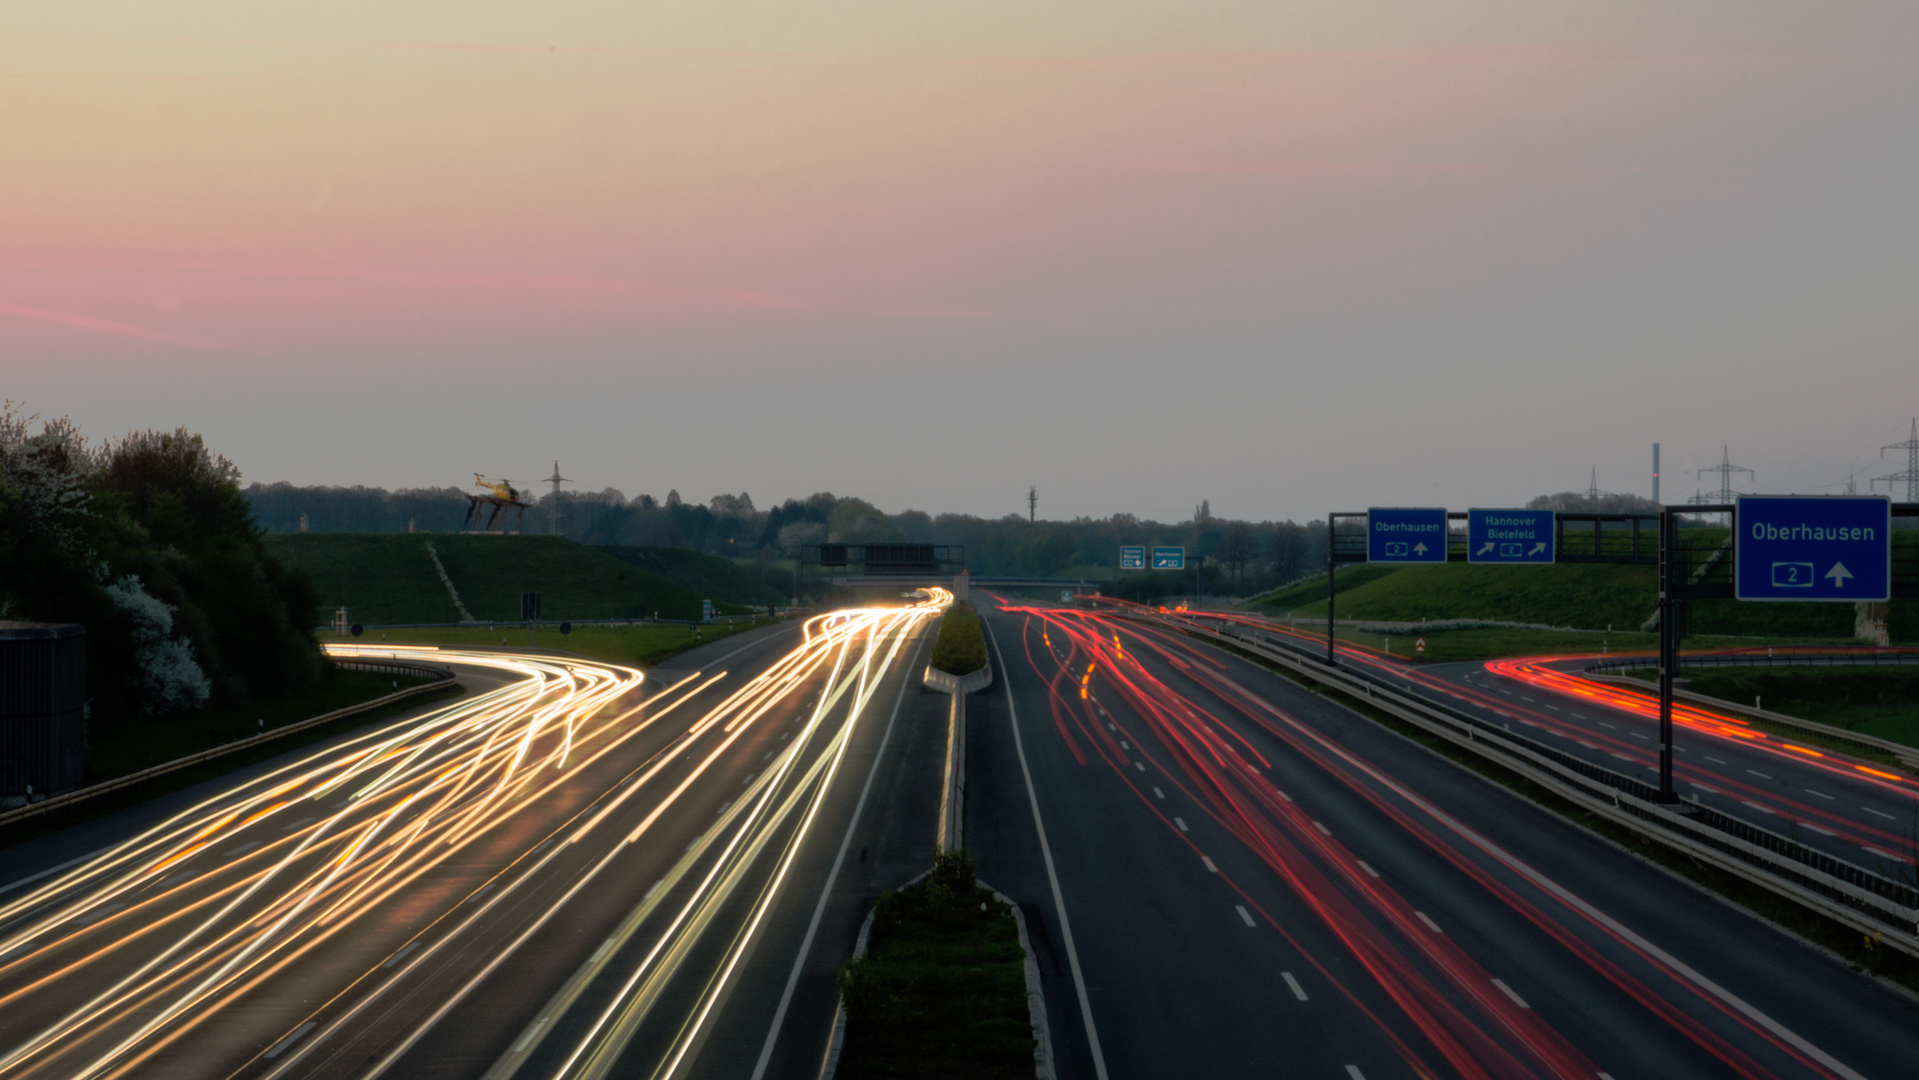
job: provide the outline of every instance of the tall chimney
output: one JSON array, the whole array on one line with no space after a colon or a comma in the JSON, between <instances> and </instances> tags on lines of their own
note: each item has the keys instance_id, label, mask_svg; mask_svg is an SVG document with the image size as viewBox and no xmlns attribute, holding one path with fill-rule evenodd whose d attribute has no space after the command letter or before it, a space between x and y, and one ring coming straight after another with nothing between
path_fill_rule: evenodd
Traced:
<instances>
[{"instance_id":1,"label":"tall chimney","mask_svg":"<svg viewBox=\"0 0 1919 1080\"><path fill-rule=\"evenodd\" d=\"M1652 449L1652 501L1657 504L1660 500L1660 443L1654 442Z\"/></svg>"}]
</instances>

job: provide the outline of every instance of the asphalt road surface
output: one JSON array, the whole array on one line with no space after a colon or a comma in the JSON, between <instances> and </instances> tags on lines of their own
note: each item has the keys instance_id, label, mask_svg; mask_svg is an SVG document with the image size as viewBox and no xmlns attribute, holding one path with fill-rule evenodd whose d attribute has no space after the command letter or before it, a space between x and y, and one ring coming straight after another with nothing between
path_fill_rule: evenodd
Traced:
<instances>
[{"instance_id":1,"label":"asphalt road surface","mask_svg":"<svg viewBox=\"0 0 1919 1080\"><path fill-rule=\"evenodd\" d=\"M1753 918L1290 680L1185 637L1091 612L1022 607L988 615L1001 682L973 700L969 741L968 845L980 853L981 875L1035 916L1050 1021L1063 1077L1288 1076L1356 1080L1408 1077L1903 1077L1919 1057L1919 1004Z\"/></svg>"},{"instance_id":2,"label":"asphalt road surface","mask_svg":"<svg viewBox=\"0 0 1919 1080\"><path fill-rule=\"evenodd\" d=\"M792 627L717 643L650 674L545 655L440 654L464 671L492 670L494 689L251 770L149 815L39 841L0 876L0 1076L362 1077L814 1075L837 1004L832 977L873 894L916 874L931 844L934 786L917 720L938 708L919 694L917 675L931 608L851 615L814 625L805 641Z\"/></svg>"}]
</instances>

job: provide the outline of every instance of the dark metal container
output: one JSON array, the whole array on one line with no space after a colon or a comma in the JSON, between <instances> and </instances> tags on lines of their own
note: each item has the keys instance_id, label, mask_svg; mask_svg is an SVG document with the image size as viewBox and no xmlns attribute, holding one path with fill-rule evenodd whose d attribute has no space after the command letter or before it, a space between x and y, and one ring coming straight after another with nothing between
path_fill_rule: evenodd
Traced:
<instances>
[{"instance_id":1,"label":"dark metal container","mask_svg":"<svg viewBox=\"0 0 1919 1080\"><path fill-rule=\"evenodd\" d=\"M53 794L79 786L84 781L85 631L80 625L0 621L0 797L12 801L17 796Z\"/></svg>"}]
</instances>

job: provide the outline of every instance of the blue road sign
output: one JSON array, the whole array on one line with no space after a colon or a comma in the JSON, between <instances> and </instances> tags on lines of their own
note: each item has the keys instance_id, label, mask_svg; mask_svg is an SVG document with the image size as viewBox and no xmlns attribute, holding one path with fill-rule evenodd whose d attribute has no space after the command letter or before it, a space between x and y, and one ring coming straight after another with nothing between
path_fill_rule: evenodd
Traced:
<instances>
[{"instance_id":1,"label":"blue road sign","mask_svg":"<svg viewBox=\"0 0 1919 1080\"><path fill-rule=\"evenodd\" d=\"M1133 570L1146 569L1146 549L1142 546L1122 546L1119 550L1119 570Z\"/></svg>"},{"instance_id":2,"label":"blue road sign","mask_svg":"<svg viewBox=\"0 0 1919 1080\"><path fill-rule=\"evenodd\" d=\"M1152 570L1184 570L1184 547L1153 547L1152 552Z\"/></svg>"},{"instance_id":3,"label":"blue road sign","mask_svg":"<svg viewBox=\"0 0 1919 1080\"><path fill-rule=\"evenodd\" d=\"M1735 597L1749 601L1884 601L1890 598L1890 500L1885 497L1829 496L1741 497L1736 500Z\"/></svg>"},{"instance_id":4,"label":"blue road sign","mask_svg":"<svg viewBox=\"0 0 1919 1080\"><path fill-rule=\"evenodd\" d=\"M1468 511L1468 562L1473 563L1493 563L1516 564L1551 563L1555 561L1555 513L1549 510L1505 510L1473 509Z\"/></svg>"},{"instance_id":5,"label":"blue road sign","mask_svg":"<svg viewBox=\"0 0 1919 1080\"><path fill-rule=\"evenodd\" d=\"M1442 508L1370 508L1368 512L1368 562L1445 562L1447 549L1447 511Z\"/></svg>"}]
</instances>

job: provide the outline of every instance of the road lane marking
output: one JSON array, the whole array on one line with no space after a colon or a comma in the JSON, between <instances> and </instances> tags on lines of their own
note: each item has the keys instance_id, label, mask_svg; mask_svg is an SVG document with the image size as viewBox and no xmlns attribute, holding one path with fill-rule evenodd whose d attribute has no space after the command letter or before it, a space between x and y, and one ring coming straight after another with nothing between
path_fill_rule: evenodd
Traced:
<instances>
[{"instance_id":1,"label":"road lane marking","mask_svg":"<svg viewBox=\"0 0 1919 1080\"><path fill-rule=\"evenodd\" d=\"M1705 759L1716 764L1725 765L1729 763L1723 760L1710 756L1712 755L1704 755Z\"/></svg>"},{"instance_id":2,"label":"road lane marking","mask_svg":"<svg viewBox=\"0 0 1919 1080\"><path fill-rule=\"evenodd\" d=\"M1282 971L1281 976L1298 1001L1304 1002L1310 999L1301 985L1290 971Z\"/></svg>"},{"instance_id":3,"label":"road lane marking","mask_svg":"<svg viewBox=\"0 0 1919 1080\"><path fill-rule=\"evenodd\" d=\"M1120 740L1120 745L1122 749L1130 749L1129 744L1124 740Z\"/></svg>"},{"instance_id":4,"label":"road lane marking","mask_svg":"<svg viewBox=\"0 0 1919 1080\"><path fill-rule=\"evenodd\" d=\"M1761 804L1749 800L1741 799L1740 802L1745 805L1752 808L1768 814L1776 814L1775 811Z\"/></svg>"},{"instance_id":5,"label":"road lane marking","mask_svg":"<svg viewBox=\"0 0 1919 1080\"><path fill-rule=\"evenodd\" d=\"M1600 726L1614 730L1618 730L1617 725L1612 724L1604 721L1599 721ZM1579 714L1575 714L1576 717Z\"/></svg>"},{"instance_id":6,"label":"road lane marking","mask_svg":"<svg viewBox=\"0 0 1919 1080\"><path fill-rule=\"evenodd\" d=\"M1895 861L1904 861L1898 856L1873 846L1867 845L1861 845L1862 850L1879 857Z\"/></svg>"},{"instance_id":7,"label":"road lane marking","mask_svg":"<svg viewBox=\"0 0 1919 1080\"><path fill-rule=\"evenodd\" d=\"M1807 822L1800 822L1800 826L1804 828L1821 834L1830 837L1837 837L1836 833L1818 825Z\"/></svg>"},{"instance_id":8,"label":"road lane marking","mask_svg":"<svg viewBox=\"0 0 1919 1080\"><path fill-rule=\"evenodd\" d=\"M393 967L420 946L417 940L409 943L390 957L381 965L383 969Z\"/></svg>"},{"instance_id":9,"label":"road lane marking","mask_svg":"<svg viewBox=\"0 0 1919 1080\"><path fill-rule=\"evenodd\" d=\"M1166 796L1160 788L1155 785L1152 789L1157 798L1164 800Z\"/></svg>"},{"instance_id":10,"label":"road lane marking","mask_svg":"<svg viewBox=\"0 0 1919 1080\"><path fill-rule=\"evenodd\" d=\"M1692 784L1697 790L1716 795L1721 794L1718 790L1703 784L1697 783L1696 781Z\"/></svg>"},{"instance_id":11,"label":"road lane marking","mask_svg":"<svg viewBox=\"0 0 1919 1080\"><path fill-rule=\"evenodd\" d=\"M281 832L289 832L311 823L319 819L310 816L301 819L283 827Z\"/></svg>"},{"instance_id":12,"label":"road lane marking","mask_svg":"<svg viewBox=\"0 0 1919 1080\"><path fill-rule=\"evenodd\" d=\"M1142 762L1135 761L1134 764L1137 769L1142 772L1147 771L1145 766Z\"/></svg>"},{"instance_id":13,"label":"road lane marking","mask_svg":"<svg viewBox=\"0 0 1919 1080\"><path fill-rule=\"evenodd\" d=\"M1560 711L1558 706L1553 705L1549 703L1545 707L1554 711Z\"/></svg>"},{"instance_id":14,"label":"road lane marking","mask_svg":"<svg viewBox=\"0 0 1919 1080\"><path fill-rule=\"evenodd\" d=\"M518 1042L513 1046L512 1053L524 1053L532 1044L546 1024L548 1020L544 1017L535 1020Z\"/></svg>"},{"instance_id":15,"label":"road lane marking","mask_svg":"<svg viewBox=\"0 0 1919 1080\"><path fill-rule=\"evenodd\" d=\"M1892 815L1881 812L1870 807L1861 806L1864 811L1886 819L1895 821L1898 819Z\"/></svg>"},{"instance_id":16,"label":"road lane marking","mask_svg":"<svg viewBox=\"0 0 1919 1080\"><path fill-rule=\"evenodd\" d=\"M1804 790L1808 793L1829 800L1837 800L1835 796L1809 788Z\"/></svg>"},{"instance_id":17,"label":"road lane marking","mask_svg":"<svg viewBox=\"0 0 1919 1080\"><path fill-rule=\"evenodd\" d=\"M1108 1074L1090 1005L1087 988L1065 906L1057 872L1041 817L1036 791L1023 745L1009 677L1003 681L1016 752L1021 765L1037 835L1075 987L1094 1071L1098 1080L1108 1080ZM1002 672L1009 671L991 625L981 620ZM762 1055L762 1067L756 1071L754 1080L759 1080L771 1049L770 1041ZM797 964L788 990L800 972Z\"/></svg>"},{"instance_id":18,"label":"road lane marking","mask_svg":"<svg viewBox=\"0 0 1919 1080\"><path fill-rule=\"evenodd\" d=\"M616 943L616 938L607 938L602 944L589 958L589 963L598 963ZM652 890L647 894L650 896Z\"/></svg>"},{"instance_id":19,"label":"road lane marking","mask_svg":"<svg viewBox=\"0 0 1919 1080\"><path fill-rule=\"evenodd\" d=\"M1350 1080L1365 1080L1364 1075L1357 1065L1349 1064L1344 1067Z\"/></svg>"},{"instance_id":20,"label":"road lane marking","mask_svg":"<svg viewBox=\"0 0 1919 1080\"><path fill-rule=\"evenodd\" d=\"M1311 823L1323 834L1329 836L1331 835L1330 830L1320 822L1315 820Z\"/></svg>"},{"instance_id":21,"label":"road lane marking","mask_svg":"<svg viewBox=\"0 0 1919 1080\"><path fill-rule=\"evenodd\" d=\"M1443 933L1443 931L1437 923L1422 911L1415 910L1414 913L1431 931L1438 933Z\"/></svg>"},{"instance_id":22,"label":"road lane marking","mask_svg":"<svg viewBox=\"0 0 1919 1080\"><path fill-rule=\"evenodd\" d=\"M1175 816L1174 821L1178 828L1183 832L1188 832L1189 830L1182 818Z\"/></svg>"},{"instance_id":23,"label":"road lane marking","mask_svg":"<svg viewBox=\"0 0 1919 1080\"><path fill-rule=\"evenodd\" d=\"M1363 860L1357 860L1359 866L1369 875L1375 878L1380 878L1381 876L1377 870L1376 870Z\"/></svg>"},{"instance_id":24,"label":"road lane marking","mask_svg":"<svg viewBox=\"0 0 1919 1080\"><path fill-rule=\"evenodd\" d=\"M1210 873L1218 874L1217 868L1210 858L1202 856L1202 861Z\"/></svg>"},{"instance_id":25,"label":"road lane marking","mask_svg":"<svg viewBox=\"0 0 1919 1080\"><path fill-rule=\"evenodd\" d=\"M1492 983L1508 997L1514 1004L1523 1009L1531 1009L1526 1001L1522 998L1509 986L1499 978L1492 978Z\"/></svg>"},{"instance_id":26,"label":"road lane marking","mask_svg":"<svg viewBox=\"0 0 1919 1080\"><path fill-rule=\"evenodd\" d=\"M1767 779L1774 779L1771 775L1752 769L1747 769L1746 772L1752 775Z\"/></svg>"},{"instance_id":27,"label":"road lane marking","mask_svg":"<svg viewBox=\"0 0 1919 1080\"><path fill-rule=\"evenodd\" d=\"M127 906L124 902L117 902L95 908L67 922L71 926L82 927L90 925Z\"/></svg>"},{"instance_id":28,"label":"road lane marking","mask_svg":"<svg viewBox=\"0 0 1919 1080\"><path fill-rule=\"evenodd\" d=\"M486 895L494 886L495 882L489 881L479 889L469 895L462 903L473 903L478 901Z\"/></svg>"},{"instance_id":29,"label":"road lane marking","mask_svg":"<svg viewBox=\"0 0 1919 1080\"><path fill-rule=\"evenodd\" d=\"M268 1059L274 1059L317 1025L317 1021L307 1021L274 1044L264 1056Z\"/></svg>"},{"instance_id":30,"label":"road lane marking","mask_svg":"<svg viewBox=\"0 0 1919 1080\"><path fill-rule=\"evenodd\" d=\"M1240 917L1248 927L1252 927L1256 926L1256 922L1245 907L1242 905L1236 905L1235 909Z\"/></svg>"},{"instance_id":31,"label":"road lane marking","mask_svg":"<svg viewBox=\"0 0 1919 1080\"><path fill-rule=\"evenodd\" d=\"M1637 732L1628 733L1633 737L1645 740L1650 741L1650 736Z\"/></svg>"},{"instance_id":32,"label":"road lane marking","mask_svg":"<svg viewBox=\"0 0 1919 1080\"><path fill-rule=\"evenodd\" d=\"M257 847L261 846L261 841L256 840L248 842L226 852L225 858L233 858L248 852Z\"/></svg>"}]
</instances>

